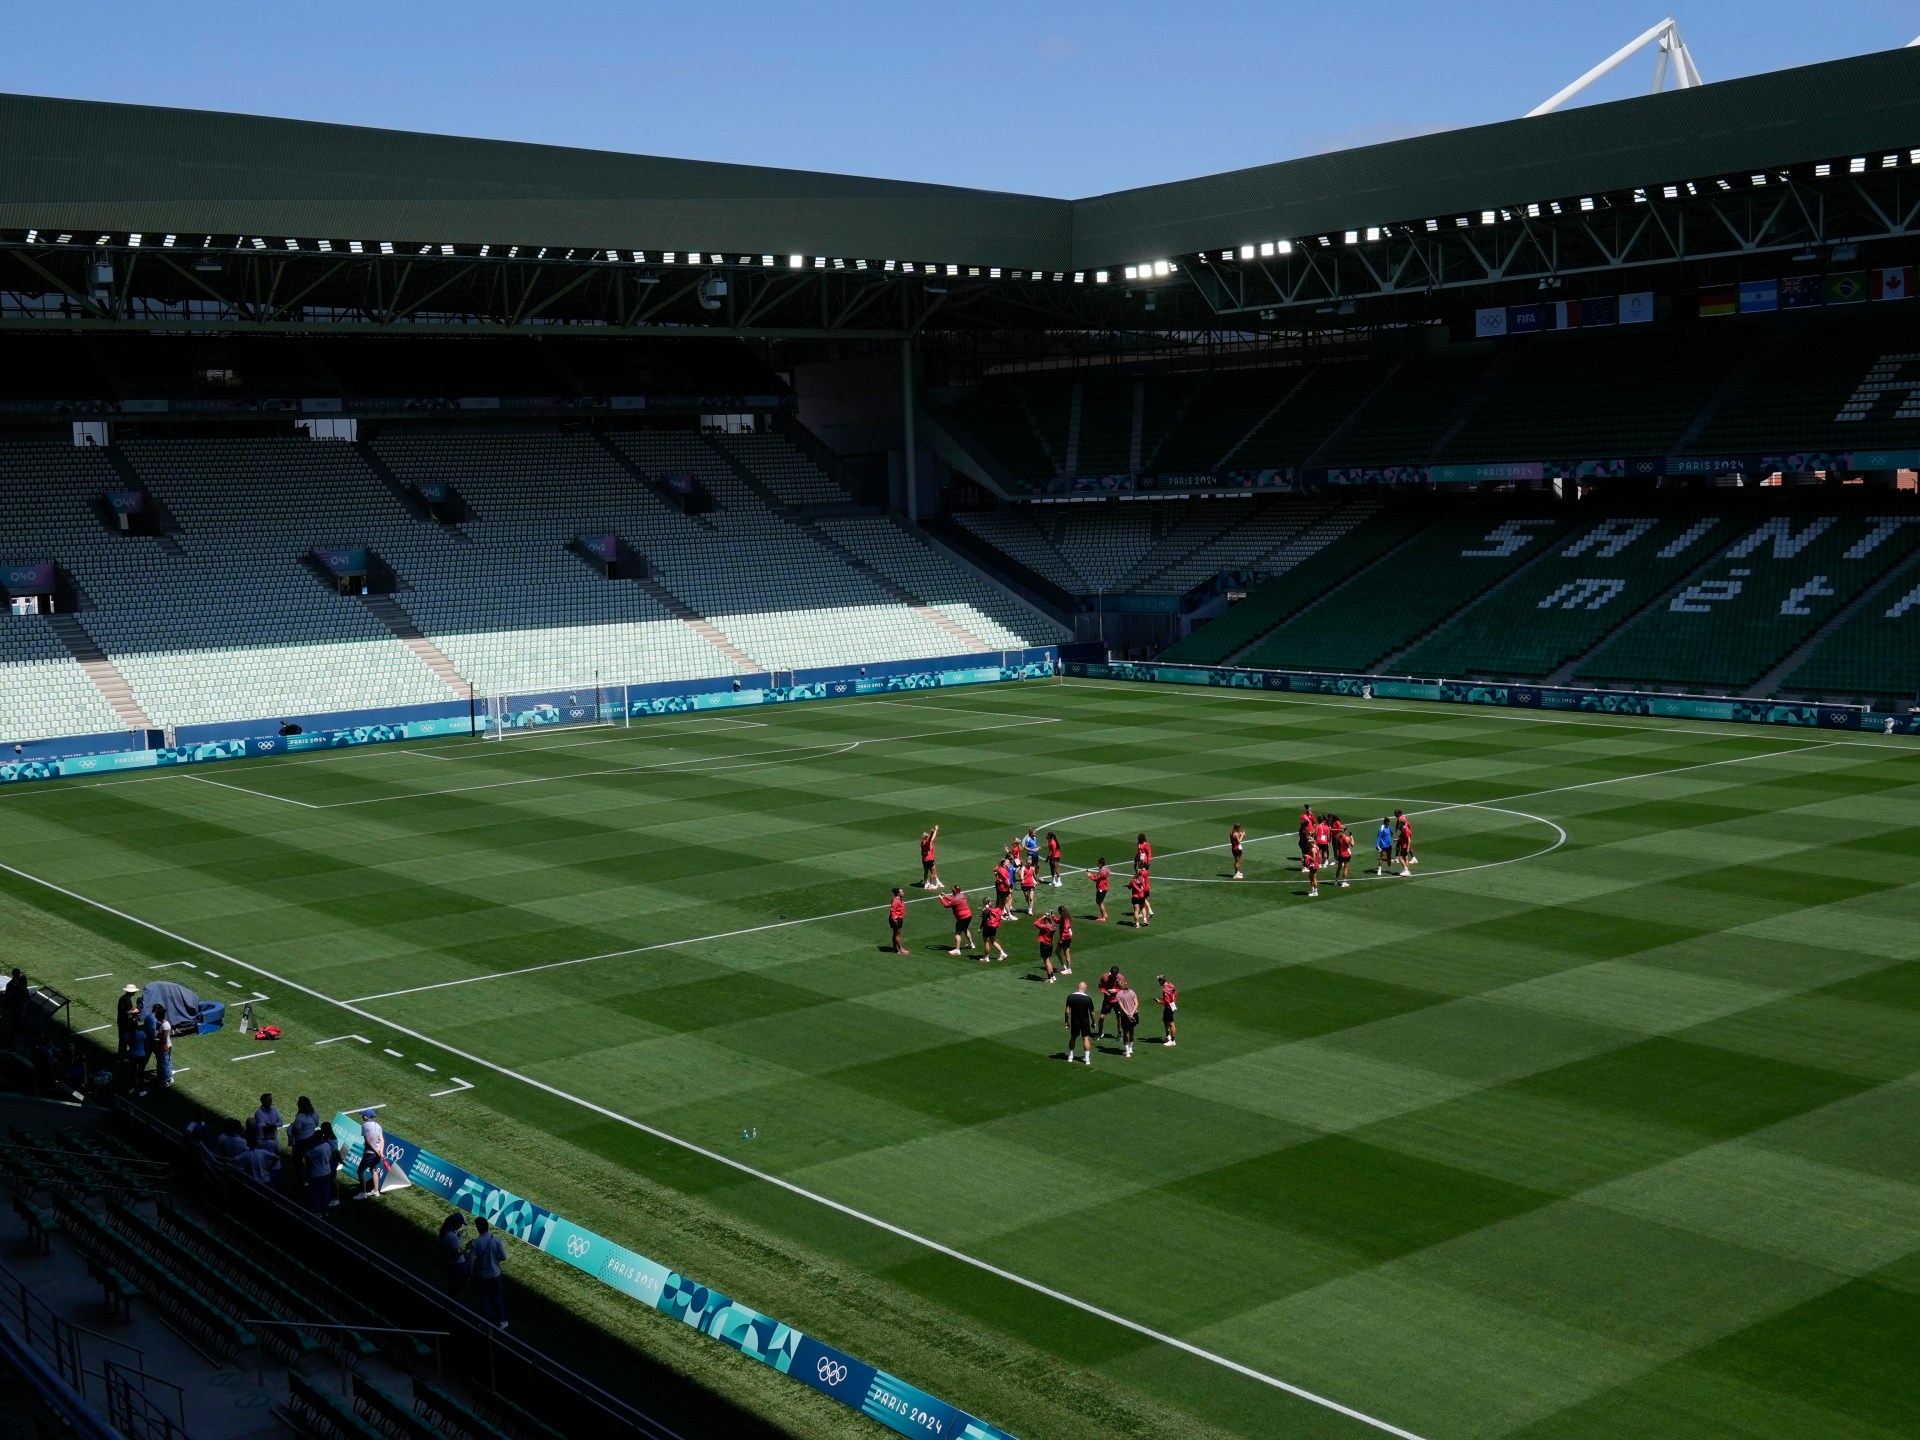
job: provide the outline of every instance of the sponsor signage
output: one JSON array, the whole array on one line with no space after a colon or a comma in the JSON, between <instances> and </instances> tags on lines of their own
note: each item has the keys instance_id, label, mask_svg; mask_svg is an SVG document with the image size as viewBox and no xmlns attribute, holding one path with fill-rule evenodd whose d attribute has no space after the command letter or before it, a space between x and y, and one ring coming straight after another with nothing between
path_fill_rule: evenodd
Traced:
<instances>
[{"instance_id":1,"label":"sponsor signage","mask_svg":"<svg viewBox=\"0 0 1920 1440\"><path fill-rule=\"evenodd\" d=\"M0 585L11 595L49 594L55 589L57 569L53 562L29 562L10 565L0 568Z\"/></svg>"},{"instance_id":2,"label":"sponsor signage","mask_svg":"<svg viewBox=\"0 0 1920 1440\"><path fill-rule=\"evenodd\" d=\"M316 549L313 553L315 559L325 568L337 576L349 576L366 575L368 568L368 551L365 546L357 547L332 547Z\"/></svg>"},{"instance_id":3,"label":"sponsor signage","mask_svg":"<svg viewBox=\"0 0 1920 1440\"><path fill-rule=\"evenodd\" d=\"M140 489L115 489L107 492L109 503L116 512L122 514L142 514L147 508L147 493Z\"/></svg>"},{"instance_id":4,"label":"sponsor signage","mask_svg":"<svg viewBox=\"0 0 1920 1440\"><path fill-rule=\"evenodd\" d=\"M1014 1440L1009 1434L890 1374L800 1332L655 1261L588 1230L388 1131L385 1138L393 1182L419 1186L470 1214L487 1218L492 1228L546 1254L873 1419L897 1433L943 1440ZM342 1111L333 1118L335 1134L344 1137L343 1168L355 1170L363 1143L358 1120Z\"/></svg>"},{"instance_id":5,"label":"sponsor signage","mask_svg":"<svg viewBox=\"0 0 1920 1440\"><path fill-rule=\"evenodd\" d=\"M448 482L431 480L416 480L414 483L416 492L422 500L431 505L446 503L449 497L450 489Z\"/></svg>"},{"instance_id":6,"label":"sponsor signage","mask_svg":"<svg viewBox=\"0 0 1920 1440\"><path fill-rule=\"evenodd\" d=\"M1504 463L1457 465L1439 465L1428 467L1429 479L1435 483L1500 483L1546 479L1546 466L1541 462L1506 462Z\"/></svg>"}]
</instances>

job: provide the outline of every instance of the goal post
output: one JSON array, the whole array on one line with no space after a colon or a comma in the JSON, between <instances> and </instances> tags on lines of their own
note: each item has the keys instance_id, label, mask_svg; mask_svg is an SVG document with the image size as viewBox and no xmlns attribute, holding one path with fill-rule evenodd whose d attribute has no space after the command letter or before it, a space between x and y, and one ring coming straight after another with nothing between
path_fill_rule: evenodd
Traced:
<instances>
[{"instance_id":1,"label":"goal post","mask_svg":"<svg viewBox=\"0 0 1920 1440\"><path fill-rule=\"evenodd\" d=\"M502 741L519 736L575 729L631 727L631 718L626 700L627 686L604 686L597 679L592 683L561 689L519 693L506 692L487 695L482 734L483 740Z\"/></svg>"}]
</instances>

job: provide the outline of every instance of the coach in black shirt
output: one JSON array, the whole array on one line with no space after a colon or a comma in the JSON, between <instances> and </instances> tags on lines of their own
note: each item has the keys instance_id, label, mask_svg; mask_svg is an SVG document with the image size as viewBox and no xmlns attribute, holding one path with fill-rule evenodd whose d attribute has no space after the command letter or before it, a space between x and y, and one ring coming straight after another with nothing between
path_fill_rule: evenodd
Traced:
<instances>
[{"instance_id":1,"label":"coach in black shirt","mask_svg":"<svg viewBox=\"0 0 1920 1440\"><path fill-rule=\"evenodd\" d=\"M1085 1065L1091 1065L1092 1032L1094 1015L1093 1002L1084 981L1079 983L1075 991L1066 998L1064 1023L1069 1032L1068 1063L1073 1063L1075 1042L1081 1046Z\"/></svg>"}]
</instances>

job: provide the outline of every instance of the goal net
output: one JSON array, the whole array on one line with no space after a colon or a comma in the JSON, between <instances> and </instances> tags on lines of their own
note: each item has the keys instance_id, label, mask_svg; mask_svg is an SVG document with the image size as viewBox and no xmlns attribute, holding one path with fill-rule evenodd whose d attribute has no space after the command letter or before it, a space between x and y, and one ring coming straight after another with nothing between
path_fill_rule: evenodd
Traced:
<instances>
[{"instance_id":1,"label":"goal net","mask_svg":"<svg viewBox=\"0 0 1920 1440\"><path fill-rule=\"evenodd\" d=\"M523 694L498 694L487 697L483 722L482 739L501 741L518 736L572 729L630 726L624 687L605 687L596 683L571 689Z\"/></svg>"}]
</instances>

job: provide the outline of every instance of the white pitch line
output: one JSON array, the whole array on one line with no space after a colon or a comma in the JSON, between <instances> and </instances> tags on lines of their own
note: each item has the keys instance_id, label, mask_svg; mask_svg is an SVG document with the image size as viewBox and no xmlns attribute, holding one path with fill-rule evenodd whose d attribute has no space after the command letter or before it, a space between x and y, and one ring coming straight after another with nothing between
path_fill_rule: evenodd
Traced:
<instances>
[{"instance_id":1,"label":"white pitch line","mask_svg":"<svg viewBox=\"0 0 1920 1440\"><path fill-rule=\"evenodd\" d=\"M1768 732L1784 728L1753 721L1709 722L1715 729L1630 723L1624 720L1598 718L1615 712L1571 712L1549 715L1522 713L1513 708L1428 701L1401 702L1327 699L1289 692L1263 692L1240 687L1189 686L1167 685L1163 692L1305 707L1358 709L1392 714L1423 715L1464 720L1577 726L1652 734L1676 734L1715 738L1764 738ZM1134 691L1153 682L1114 680L1062 681L1062 688L1087 688L1110 694ZM1914 744L1900 744L1897 738L1855 739L1823 742L1861 748L1914 752ZM1652 721L1669 717L1648 716L1639 718Z\"/></svg>"},{"instance_id":2,"label":"white pitch line","mask_svg":"<svg viewBox=\"0 0 1920 1440\"><path fill-rule=\"evenodd\" d=\"M446 1053L720 1165L1033 1292L1403 1440L1424 1440L1416 1433L1103 1308L771 1174L539 1080L363 1010L121 910L0 861L1 870L279 984L433 1046ZM384 1108L375 1104L359 1110Z\"/></svg>"},{"instance_id":3,"label":"white pitch line","mask_svg":"<svg viewBox=\"0 0 1920 1440\"><path fill-rule=\"evenodd\" d=\"M325 807L225 782L211 779L197 774L185 773L179 777L203 784L257 798L269 800L310 810Z\"/></svg>"},{"instance_id":4,"label":"white pitch line","mask_svg":"<svg viewBox=\"0 0 1920 1440\"><path fill-rule=\"evenodd\" d=\"M253 1052L249 1054L234 1057L230 1057L232 1063L238 1063L242 1061L274 1054L276 1051L265 1051L261 1052Z\"/></svg>"},{"instance_id":5,"label":"white pitch line","mask_svg":"<svg viewBox=\"0 0 1920 1440\"><path fill-rule=\"evenodd\" d=\"M113 1022L108 1022L78 1031L79 1034L92 1034L105 1029L112 1028Z\"/></svg>"},{"instance_id":6,"label":"white pitch line","mask_svg":"<svg viewBox=\"0 0 1920 1440\"><path fill-rule=\"evenodd\" d=\"M75 977L72 983L78 983L105 978L110 978L113 972L98 972L100 973L79 977Z\"/></svg>"},{"instance_id":7,"label":"white pitch line","mask_svg":"<svg viewBox=\"0 0 1920 1440\"><path fill-rule=\"evenodd\" d=\"M475 1088L471 1082L467 1082L456 1077L448 1076L454 1083L453 1088L434 1092L430 1092L430 1098L439 1098Z\"/></svg>"},{"instance_id":8,"label":"white pitch line","mask_svg":"<svg viewBox=\"0 0 1920 1440\"><path fill-rule=\"evenodd\" d=\"M341 1040L353 1040L359 1043L370 1045L371 1041L365 1037L355 1034L347 1034L313 1042L316 1047L329 1045Z\"/></svg>"},{"instance_id":9,"label":"white pitch line","mask_svg":"<svg viewBox=\"0 0 1920 1440\"><path fill-rule=\"evenodd\" d=\"M175 961L173 962L166 962L148 967L154 970L161 970L178 966L183 966L187 968L199 968L191 962L181 961Z\"/></svg>"},{"instance_id":10,"label":"white pitch line","mask_svg":"<svg viewBox=\"0 0 1920 1440\"><path fill-rule=\"evenodd\" d=\"M390 1057L399 1058L404 1058L402 1052L391 1048L383 1047L383 1052Z\"/></svg>"},{"instance_id":11,"label":"white pitch line","mask_svg":"<svg viewBox=\"0 0 1920 1440\"><path fill-rule=\"evenodd\" d=\"M437 1073L434 1067L423 1062L415 1062L415 1067L429 1073Z\"/></svg>"}]
</instances>

